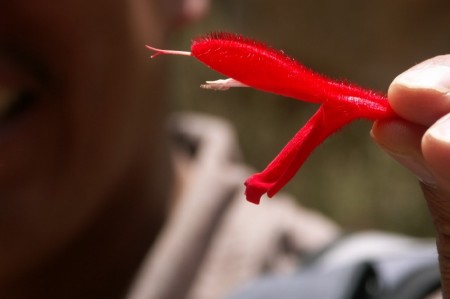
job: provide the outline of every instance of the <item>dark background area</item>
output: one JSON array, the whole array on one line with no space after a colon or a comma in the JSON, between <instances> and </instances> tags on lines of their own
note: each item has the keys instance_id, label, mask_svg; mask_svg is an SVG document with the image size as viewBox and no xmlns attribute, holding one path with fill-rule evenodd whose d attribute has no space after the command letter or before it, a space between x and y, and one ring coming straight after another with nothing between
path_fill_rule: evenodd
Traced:
<instances>
[{"instance_id":1,"label":"dark background area","mask_svg":"<svg viewBox=\"0 0 450 299\"><path fill-rule=\"evenodd\" d=\"M382 0L372 1L350 0L345 1L325 0L225 0L213 1L211 13L200 23L173 37L170 47L188 51L191 38L213 31L231 31L266 42L274 48L281 49L310 68L335 79L346 79L362 86L385 92L395 76L418 62L436 55L450 53L450 0ZM302 205L319 210L349 230L380 229L407 233L418 236L430 236L431 224L422 195L415 178L380 150L369 137L371 122L358 121L352 124L325 142L310 158L284 191L292 193ZM214 92L200 89L199 85L205 81L223 78L194 60L183 57L170 57L172 79L169 87L174 110L193 110L211 114L228 119L236 128L246 162L261 171L314 112L318 106L249 89L233 89L226 92Z\"/></svg>"}]
</instances>

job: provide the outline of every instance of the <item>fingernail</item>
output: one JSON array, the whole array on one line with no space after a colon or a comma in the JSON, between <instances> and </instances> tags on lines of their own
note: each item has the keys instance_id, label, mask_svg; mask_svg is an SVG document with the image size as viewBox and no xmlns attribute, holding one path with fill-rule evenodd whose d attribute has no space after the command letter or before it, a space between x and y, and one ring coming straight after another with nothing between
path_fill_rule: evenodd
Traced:
<instances>
[{"instance_id":1,"label":"fingernail","mask_svg":"<svg viewBox=\"0 0 450 299\"><path fill-rule=\"evenodd\" d=\"M386 150L390 155L401 164L413 173L414 173L418 180L428 185L432 186L436 184L436 181L434 177L427 167L417 159L411 156L401 154L393 152Z\"/></svg>"},{"instance_id":2,"label":"fingernail","mask_svg":"<svg viewBox=\"0 0 450 299\"><path fill-rule=\"evenodd\" d=\"M439 120L428 130L428 134L430 134L433 138L438 140L442 142L450 143L450 113Z\"/></svg>"},{"instance_id":3,"label":"fingernail","mask_svg":"<svg viewBox=\"0 0 450 299\"><path fill-rule=\"evenodd\" d=\"M446 93L450 92L450 67L442 65L429 65L422 68L411 69L401 74L396 78L394 79L393 83L405 86L409 88L418 89L430 89L435 90L441 93Z\"/></svg>"}]
</instances>

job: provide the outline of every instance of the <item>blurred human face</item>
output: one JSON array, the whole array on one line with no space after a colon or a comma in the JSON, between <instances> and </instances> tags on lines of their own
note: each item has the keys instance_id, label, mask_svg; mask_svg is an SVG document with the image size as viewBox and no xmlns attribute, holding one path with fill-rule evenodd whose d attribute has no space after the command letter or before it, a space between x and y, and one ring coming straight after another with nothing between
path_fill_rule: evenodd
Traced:
<instances>
[{"instance_id":1,"label":"blurred human face","mask_svg":"<svg viewBox=\"0 0 450 299\"><path fill-rule=\"evenodd\" d=\"M162 184L155 179L161 177L163 145L152 140L160 140L162 116L160 64L156 61L148 64L144 43L161 44L165 28L156 1L132 0L71 0L63 1L41 0L7 0L0 2L0 280L35 261L49 255L78 234L108 202L109 198L126 194L130 197L138 196L138 191L129 189L128 182L133 180L135 173L147 181L146 197Z\"/></svg>"}]
</instances>

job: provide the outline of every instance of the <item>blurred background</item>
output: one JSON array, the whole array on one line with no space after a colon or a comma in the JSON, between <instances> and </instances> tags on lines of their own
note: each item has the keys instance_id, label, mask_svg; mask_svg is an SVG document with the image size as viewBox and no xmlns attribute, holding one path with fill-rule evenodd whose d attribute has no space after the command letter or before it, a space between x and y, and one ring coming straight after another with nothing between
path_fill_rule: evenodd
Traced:
<instances>
[{"instance_id":1,"label":"blurred background","mask_svg":"<svg viewBox=\"0 0 450 299\"><path fill-rule=\"evenodd\" d=\"M191 39L212 31L229 31L239 33L265 42L275 48L281 49L310 68L335 79L347 79L362 86L385 92L395 76L418 62L436 55L450 53L450 0L377 0L372 1L350 0L213 0L210 14L201 23L187 29L173 37L170 47L188 51ZM358 121L332 137L316 150L285 190L294 195L302 205L321 211L349 231L364 229L380 229L405 233L417 236L430 236L432 226L416 179L379 149L369 137L371 122ZM245 161L260 172L314 112L318 106L249 89L233 89L226 92L214 92L200 89L199 85L205 81L223 78L192 59L170 57L172 82L170 89L173 110L192 110L220 116L227 119L235 126Z\"/></svg>"}]
</instances>

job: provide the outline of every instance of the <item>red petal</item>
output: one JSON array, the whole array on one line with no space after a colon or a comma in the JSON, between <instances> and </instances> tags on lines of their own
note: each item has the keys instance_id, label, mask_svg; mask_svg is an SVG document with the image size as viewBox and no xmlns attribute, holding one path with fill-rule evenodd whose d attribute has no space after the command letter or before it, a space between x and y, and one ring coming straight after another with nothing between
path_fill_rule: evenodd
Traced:
<instances>
[{"instance_id":1,"label":"red petal","mask_svg":"<svg viewBox=\"0 0 450 299\"><path fill-rule=\"evenodd\" d=\"M324 103L309 121L299 131L268 166L263 172L255 174L246 180L246 193L247 200L253 203L258 204L262 195L267 193L270 198L274 195L290 181L316 147L320 145L325 139L353 120L360 118L380 118L393 117L394 115L390 107L386 101L377 106L371 102L351 98L351 99L341 103L331 102Z\"/></svg>"},{"instance_id":2,"label":"red petal","mask_svg":"<svg viewBox=\"0 0 450 299\"><path fill-rule=\"evenodd\" d=\"M317 94L317 90L321 90L323 85L327 84L325 79L309 70L305 67L283 53L270 48L262 43L245 38L241 36L227 33L216 33L198 39L193 41L191 49L192 56L203 62L214 70L254 88L264 91L311 102L320 102L323 100L322 96Z\"/></svg>"}]
</instances>

